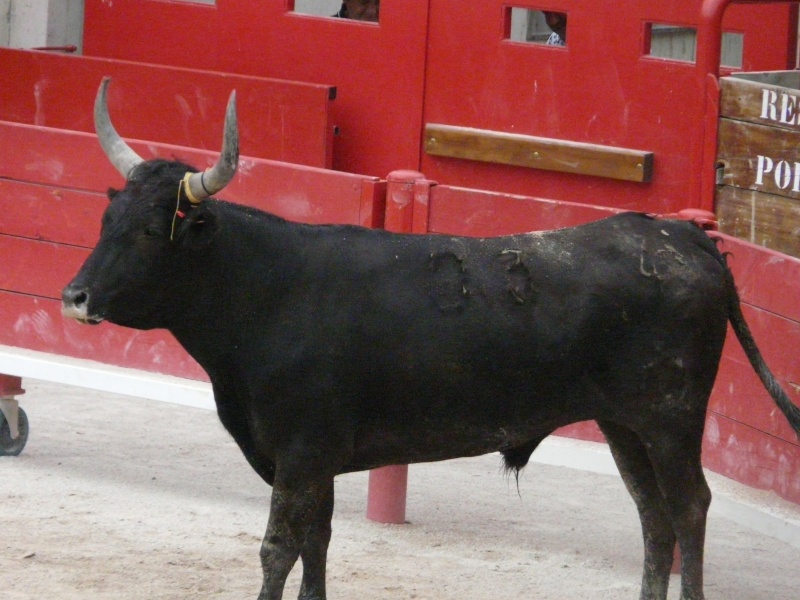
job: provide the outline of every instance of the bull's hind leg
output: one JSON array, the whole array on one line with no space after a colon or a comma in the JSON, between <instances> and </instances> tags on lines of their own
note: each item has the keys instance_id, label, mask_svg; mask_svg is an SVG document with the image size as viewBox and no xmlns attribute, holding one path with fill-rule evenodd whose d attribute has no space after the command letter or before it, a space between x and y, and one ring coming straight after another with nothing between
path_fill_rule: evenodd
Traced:
<instances>
[{"instance_id":1,"label":"bull's hind leg","mask_svg":"<svg viewBox=\"0 0 800 600\"><path fill-rule=\"evenodd\" d=\"M688 417L680 422L660 421L655 429L646 433L640 432L648 451L665 504L676 534L682 555L681 574L681 600L703 600L703 561L707 511L711 501L711 494L703 473L701 463L701 449L704 414L698 416L694 427L687 426Z\"/></svg>"},{"instance_id":2,"label":"bull's hind leg","mask_svg":"<svg viewBox=\"0 0 800 600\"><path fill-rule=\"evenodd\" d=\"M324 600L326 596L326 586L325 588L327 552L331 536L331 522L334 505L334 489L332 483L328 492L321 501L315 517L307 534L301 553L303 568L302 582L298 600Z\"/></svg>"},{"instance_id":3,"label":"bull's hind leg","mask_svg":"<svg viewBox=\"0 0 800 600\"><path fill-rule=\"evenodd\" d=\"M324 531L320 530L320 509L331 495L333 484L332 478L326 481L282 481L279 471L272 494L269 522L261 549L261 557L263 573L263 584L258 600L282 600L285 580L301 553L307 549L306 541L310 531L312 536L324 535ZM314 600L325 600L324 584L320 590L318 577L312 576L308 579L304 575L304 584L307 590L305 598L314 598ZM324 566L324 557L310 553L307 559L319 575L320 557ZM318 596L308 595L313 587Z\"/></svg>"},{"instance_id":4,"label":"bull's hind leg","mask_svg":"<svg viewBox=\"0 0 800 600\"><path fill-rule=\"evenodd\" d=\"M676 538L654 471L645 447L636 434L626 428L610 422L597 421L608 442L613 456L624 482L638 509L644 540L644 562L640 600L666 600Z\"/></svg>"}]
</instances>

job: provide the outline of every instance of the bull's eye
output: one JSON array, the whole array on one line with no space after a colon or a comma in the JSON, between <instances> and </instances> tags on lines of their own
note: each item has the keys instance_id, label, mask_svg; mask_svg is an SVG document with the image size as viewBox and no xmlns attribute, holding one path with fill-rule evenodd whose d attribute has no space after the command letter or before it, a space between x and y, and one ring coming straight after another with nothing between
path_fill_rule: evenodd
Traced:
<instances>
[{"instance_id":1,"label":"bull's eye","mask_svg":"<svg viewBox=\"0 0 800 600\"><path fill-rule=\"evenodd\" d=\"M147 226L144 231L145 236L152 237L157 237L161 236L161 229L155 226Z\"/></svg>"}]
</instances>

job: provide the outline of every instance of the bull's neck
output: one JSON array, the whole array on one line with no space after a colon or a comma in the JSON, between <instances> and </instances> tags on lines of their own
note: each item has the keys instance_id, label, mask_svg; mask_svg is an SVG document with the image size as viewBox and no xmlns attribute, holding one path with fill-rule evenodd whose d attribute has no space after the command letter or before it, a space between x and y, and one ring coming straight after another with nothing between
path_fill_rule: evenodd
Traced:
<instances>
[{"instance_id":1,"label":"bull's neck","mask_svg":"<svg viewBox=\"0 0 800 600\"><path fill-rule=\"evenodd\" d=\"M191 298L187 299L182 317L168 328L174 336L209 374L245 353L254 351L265 322L277 309L283 295L302 267L302 255L310 250L299 234L301 226L264 215L248 213L230 205L221 205L220 228L213 244L192 259L191 267L186 270L185 288L192 290Z\"/></svg>"}]
</instances>

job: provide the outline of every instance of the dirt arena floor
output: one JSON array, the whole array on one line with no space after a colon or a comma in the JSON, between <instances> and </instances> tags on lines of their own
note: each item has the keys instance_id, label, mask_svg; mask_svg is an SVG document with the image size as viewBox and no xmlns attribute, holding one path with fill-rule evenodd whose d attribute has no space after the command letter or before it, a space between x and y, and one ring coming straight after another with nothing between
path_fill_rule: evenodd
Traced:
<instances>
[{"instance_id":1,"label":"dirt arena floor","mask_svg":"<svg viewBox=\"0 0 800 600\"><path fill-rule=\"evenodd\" d=\"M28 380L21 401L31 423L30 441L20 457L0 457L0 596L3 600L172 599L255 599L260 585L259 546L267 521L270 489L253 474L213 412ZM518 484L501 474L499 456L411 466L406 525L387 526L365 520L367 474L354 474L337 478L334 535L329 554L329 599L440 599L632 600L638 598L642 550L638 518L619 477L532 463ZM706 595L709 600L795 600L800 597L800 549L713 514L709 520L706 559ZM297 597L298 567L293 572L284 598ZM670 598L678 598L677 580L674 576Z\"/></svg>"}]
</instances>

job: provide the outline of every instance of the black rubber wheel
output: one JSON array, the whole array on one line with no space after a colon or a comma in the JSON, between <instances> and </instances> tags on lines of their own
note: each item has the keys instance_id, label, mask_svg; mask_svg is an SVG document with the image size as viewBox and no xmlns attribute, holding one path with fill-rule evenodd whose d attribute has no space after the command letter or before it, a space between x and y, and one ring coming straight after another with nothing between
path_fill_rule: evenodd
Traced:
<instances>
[{"instance_id":1,"label":"black rubber wheel","mask_svg":"<svg viewBox=\"0 0 800 600\"><path fill-rule=\"evenodd\" d=\"M1 411L0 413L0 456L16 456L20 454L25 446L28 438L29 429L27 415L21 407L18 412L18 423L19 435L16 439L12 439L9 425Z\"/></svg>"}]
</instances>

